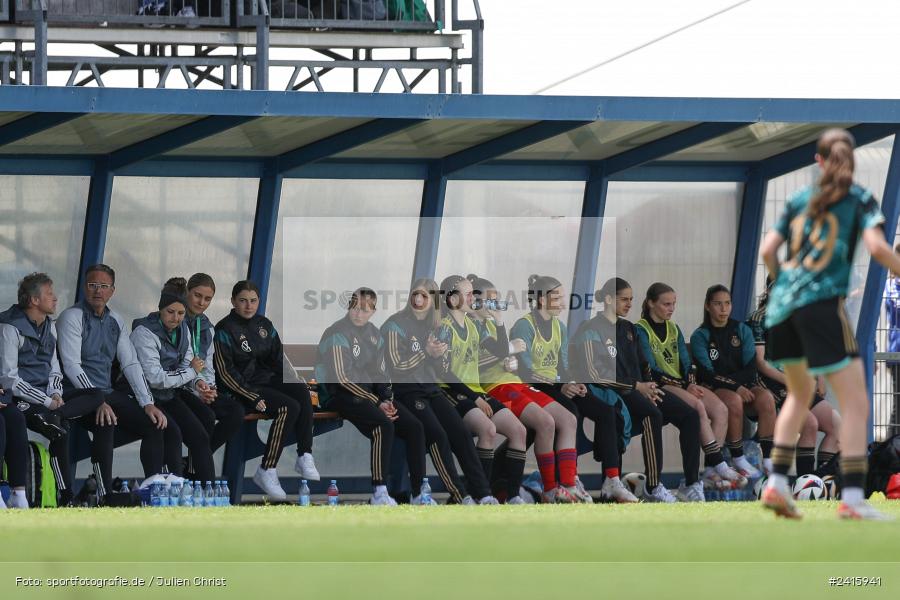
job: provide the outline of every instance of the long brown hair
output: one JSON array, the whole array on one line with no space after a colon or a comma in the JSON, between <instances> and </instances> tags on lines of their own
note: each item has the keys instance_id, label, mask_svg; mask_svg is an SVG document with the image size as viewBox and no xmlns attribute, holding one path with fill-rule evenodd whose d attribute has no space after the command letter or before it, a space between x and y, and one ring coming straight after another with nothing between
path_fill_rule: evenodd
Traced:
<instances>
[{"instance_id":1,"label":"long brown hair","mask_svg":"<svg viewBox=\"0 0 900 600\"><path fill-rule=\"evenodd\" d=\"M657 302L662 294L676 291L673 288L667 284L660 282L654 282L648 289L644 300L642 304L642 309L641 314L642 318L648 321L650 320L650 302Z\"/></svg>"},{"instance_id":2,"label":"long brown hair","mask_svg":"<svg viewBox=\"0 0 900 600\"><path fill-rule=\"evenodd\" d=\"M818 183L818 192L810 201L808 207L808 216L813 219L817 218L831 205L839 201L847 194L852 183L855 166L853 152L856 143L851 133L843 129L833 128L827 130L820 135L817 142L817 153L824 160L823 171Z\"/></svg>"},{"instance_id":3,"label":"long brown hair","mask_svg":"<svg viewBox=\"0 0 900 600\"><path fill-rule=\"evenodd\" d=\"M419 278L414 281L411 287L410 293L410 297L407 304L401 312L405 314L412 315L413 311L412 306L412 293L418 290L424 290L430 296L431 300L430 315L426 317L430 329L436 329L440 327L441 320L440 303L440 291L438 285L433 279L427 278Z\"/></svg>"}]
</instances>

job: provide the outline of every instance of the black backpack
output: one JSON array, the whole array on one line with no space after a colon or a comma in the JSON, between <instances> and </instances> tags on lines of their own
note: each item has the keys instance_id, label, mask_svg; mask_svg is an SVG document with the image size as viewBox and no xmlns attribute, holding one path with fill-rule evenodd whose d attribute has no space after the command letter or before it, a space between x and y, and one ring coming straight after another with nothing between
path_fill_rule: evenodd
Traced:
<instances>
[{"instance_id":1,"label":"black backpack","mask_svg":"<svg viewBox=\"0 0 900 600\"><path fill-rule=\"evenodd\" d=\"M868 469L865 492L867 498L875 492L885 492L890 477L895 473L900 473L900 434L896 434L884 442L872 442L868 448Z\"/></svg>"}]
</instances>

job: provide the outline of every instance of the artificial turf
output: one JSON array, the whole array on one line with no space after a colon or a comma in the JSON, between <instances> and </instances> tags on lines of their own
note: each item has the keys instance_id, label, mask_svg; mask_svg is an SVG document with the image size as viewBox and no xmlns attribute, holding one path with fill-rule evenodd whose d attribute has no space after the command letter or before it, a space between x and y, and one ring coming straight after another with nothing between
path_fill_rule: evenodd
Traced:
<instances>
[{"instance_id":1,"label":"artificial turf","mask_svg":"<svg viewBox=\"0 0 900 600\"><path fill-rule=\"evenodd\" d=\"M0 529L6 561L0 564L0 598L128 598L132 597L301 598L322 594L342 598L543 598L572 593L584 598L713 598L900 597L900 502L882 501L876 505L899 519L890 523L837 521L834 502L804 502L805 518L798 522L778 520L754 503L464 507L273 506L214 508L75 509L0 512ZM144 578L144 587L49 587L49 577L109 577ZM881 577L880 585L829 585L829 577ZM226 579L226 586L198 586L192 581L195 576ZM15 577L39 576L43 586L25 586ZM178 586L173 578L186 578L190 585Z\"/></svg>"}]
</instances>

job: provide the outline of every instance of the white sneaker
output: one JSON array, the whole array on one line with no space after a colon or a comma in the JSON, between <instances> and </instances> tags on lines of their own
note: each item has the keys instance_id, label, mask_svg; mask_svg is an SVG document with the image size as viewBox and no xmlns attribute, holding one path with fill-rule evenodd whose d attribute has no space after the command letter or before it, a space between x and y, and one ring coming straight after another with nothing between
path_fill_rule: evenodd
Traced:
<instances>
[{"instance_id":1,"label":"white sneaker","mask_svg":"<svg viewBox=\"0 0 900 600\"><path fill-rule=\"evenodd\" d=\"M619 477L607 477L602 486L600 492L602 498L608 501L614 501L618 503L637 503L639 500L633 493L626 488Z\"/></svg>"},{"instance_id":2,"label":"white sneaker","mask_svg":"<svg viewBox=\"0 0 900 600\"><path fill-rule=\"evenodd\" d=\"M463 505L468 506L472 506L477 504L477 502L470 495L466 495L462 500L460 504Z\"/></svg>"},{"instance_id":3,"label":"white sneaker","mask_svg":"<svg viewBox=\"0 0 900 600\"><path fill-rule=\"evenodd\" d=\"M576 498L583 503L593 503L594 501L592 496L588 492L578 476L576 476L574 489Z\"/></svg>"},{"instance_id":4,"label":"white sneaker","mask_svg":"<svg viewBox=\"0 0 900 600\"><path fill-rule=\"evenodd\" d=\"M566 488L560 485L547 492L544 492L543 497L543 503L550 504L565 504L576 503L577 501L573 494Z\"/></svg>"},{"instance_id":5,"label":"white sneaker","mask_svg":"<svg viewBox=\"0 0 900 600\"><path fill-rule=\"evenodd\" d=\"M320 481L320 475L315 465L313 456L309 453L305 453L298 456L294 466L294 470L301 475L302 478L312 481Z\"/></svg>"},{"instance_id":6,"label":"white sneaker","mask_svg":"<svg viewBox=\"0 0 900 600\"><path fill-rule=\"evenodd\" d=\"M520 485L518 497L522 499L525 504L535 504L535 497L533 493L524 487Z\"/></svg>"},{"instance_id":7,"label":"white sneaker","mask_svg":"<svg viewBox=\"0 0 900 600\"><path fill-rule=\"evenodd\" d=\"M0 510L4 510L8 508L7 507L1 496L0 497Z\"/></svg>"},{"instance_id":8,"label":"white sneaker","mask_svg":"<svg viewBox=\"0 0 900 600\"><path fill-rule=\"evenodd\" d=\"M522 505L527 504L526 500L521 497L517 495L512 497L507 500L506 505Z\"/></svg>"},{"instance_id":9,"label":"white sneaker","mask_svg":"<svg viewBox=\"0 0 900 600\"><path fill-rule=\"evenodd\" d=\"M682 502L705 502L705 497L702 483L698 481L686 487L683 482L679 486L678 490L676 492L676 498Z\"/></svg>"},{"instance_id":10,"label":"white sneaker","mask_svg":"<svg viewBox=\"0 0 900 600\"><path fill-rule=\"evenodd\" d=\"M715 467L716 473L724 480L729 481L733 489L737 489L745 487L748 482L747 478L737 471L729 466L724 461Z\"/></svg>"},{"instance_id":11,"label":"white sneaker","mask_svg":"<svg viewBox=\"0 0 900 600\"><path fill-rule=\"evenodd\" d=\"M733 460L735 469L743 476L749 480L759 479L763 475L760 471L747 461L746 457L741 456Z\"/></svg>"},{"instance_id":12,"label":"white sneaker","mask_svg":"<svg viewBox=\"0 0 900 600\"><path fill-rule=\"evenodd\" d=\"M675 503L677 499L665 486L660 483L652 491L646 492L642 497L642 499L648 502Z\"/></svg>"},{"instance_id":13,"label":"white sneaker","mask_svg":"<svg viewBox=\"0 0 900 600\"><path fill-rule=\"evenodd\" d=\"M429 497L426 502L422 497L422 494L414 497L410 500L410 505L420 505L437 506L438 504L434 499Z\"/></svg>"},{"instance_id":14,"label":"white sneaker","mask_svg":"<svg viewBox=\"0 0 900 600\"><path fill-rule=\"evenodd\" d=\"M371 496L369 503L370 505L379 506L396 506L397 504L391 496L386 492L376 492Z\"/></svg>"},{"instance_id":15,"label":"white sneaker","mask_svg":"<svg viewBox=\"0 0 900 600\"><path fill-rule=\"evenodd\" d=\"M482 498L478 501L478 505L499 505L499 501L494 497L489 495Z\"/></svg>"},{"instance_id":16,"label":"white sneaker","mask_svg":"<svg viewBox=\"0 0 900 600\"><path fill-rule=\"evenodd\" d=\"M253 477L253 481L262 489L264 493L270 500L277 501L283 501L287 499L286 493L281 486L275 468L269 469L264 469L259 466Z\"/></svg>"}]
</instances>

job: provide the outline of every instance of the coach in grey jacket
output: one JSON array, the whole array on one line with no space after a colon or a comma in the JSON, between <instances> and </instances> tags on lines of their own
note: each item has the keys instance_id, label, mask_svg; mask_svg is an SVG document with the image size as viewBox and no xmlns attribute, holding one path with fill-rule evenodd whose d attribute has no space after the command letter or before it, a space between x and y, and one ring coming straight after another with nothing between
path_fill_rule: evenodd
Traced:
<instances>
[{"instance_id":1,"label":"coach in grey jacket","mask_svg":"<svg viewBox=\"0 0 900 600\"><path fill-rule=\"evenodd\" d=\"M93 424L93 428L114 426L119 429L119 442L136 438L141 440L140 456L145 477L162 472L164 463L164 435L167 424L166 416L155 405L122 317L107 306L115 291L115 271L107 265L97 264L88 268L84 277L84 299L61 313L56 324L59 339L58 348L63 374L63 388L67 394L74 390L97 390L102 393L104 402L99 407ZM99 481L110 482L112 475L113 449L111 444L98 459L99 471L94 469ZM113 379L113 365L116 360L126 382L117 386Z\"/></svg>"}]
</instances>

